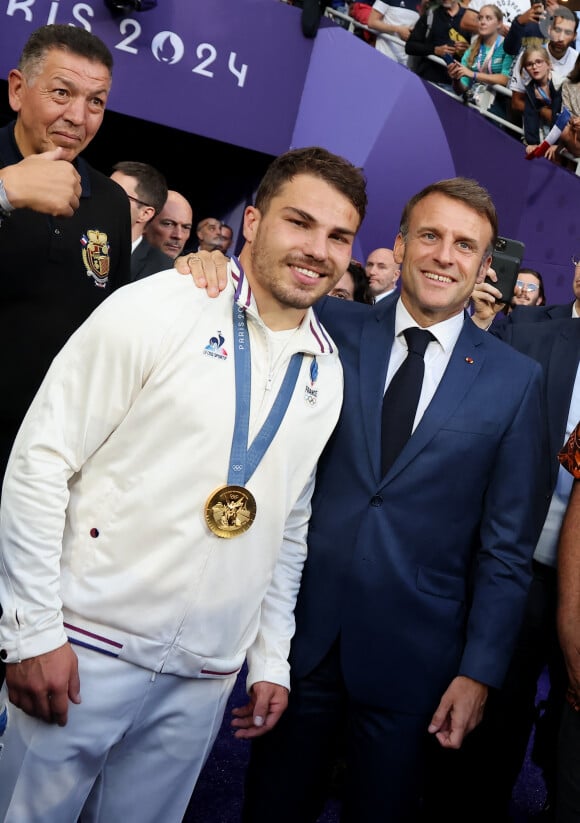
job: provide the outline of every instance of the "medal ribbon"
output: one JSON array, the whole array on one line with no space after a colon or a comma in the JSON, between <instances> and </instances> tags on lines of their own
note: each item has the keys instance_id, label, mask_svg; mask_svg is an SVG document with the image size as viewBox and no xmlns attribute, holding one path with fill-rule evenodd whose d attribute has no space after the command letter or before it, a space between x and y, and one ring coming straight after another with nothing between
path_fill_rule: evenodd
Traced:
<instances>
[{"instance_id":1,"label":"medal ribbon","mask_svg":"<svg viewBox=\"0 0 580 823\"><path fill-rule=\"evenodd\" d=\"M244 486L251 476L267 450L280 426L287 409L296 384L303 357L303 353L296 353L292 356L280 389L266 420L249 448L248 443L251 385L251 365L250 342L245 309L234 302L233 315L235 346L235 370L236 406L234 430L229 465L228 484L240 485Z\"/></svg>"}]
</instances>

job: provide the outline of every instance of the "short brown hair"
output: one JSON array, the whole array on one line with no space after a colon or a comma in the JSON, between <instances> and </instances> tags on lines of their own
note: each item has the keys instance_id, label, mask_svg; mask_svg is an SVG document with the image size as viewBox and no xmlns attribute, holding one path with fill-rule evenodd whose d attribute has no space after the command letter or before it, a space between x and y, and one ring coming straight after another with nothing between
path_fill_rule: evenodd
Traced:
<instances>
[{"instance_id":1,"label":"short brown hair","mask_svg":"<svg viewBox=\"0 0 580 823\"><path fill-rule=\"evenodd\" d=\"M316 146L291 150L277 157L268 168L259 186L254 206L263 213L267 211L271 201L285 184L297 175L306 174L318 177L340 192L352 203L359 215L361 224L366 213L367 204L366 181L361 169L356 167L347 160L320 147Z\"/></svg>"},{"instance_id":2,"label":"short brown hair","mask_svg":"<svg viewBox=\"0 0 580 823\"><path fill-rule=\"evenodd\" d=\"M113 166L113 171L117 171L135 179L135 192L145 206L154 207L155 215L159 214L166 202L168 189L166 180L163 174L151 165L137 161L120 161Z\"/></svg>"},{"instance_id":3,"label":"short brown hair","mask_svg":"<svg viewBox=\"0 0 580 823\"><path fill-rule=\"evenodd\" d=\"M411 213L418 203L431 194L439 194L459 201L487 219L492 230L492 238L491 245L485 252L490 252L496 242L498 231L498 220L496 210L488 191L473 179L462 177L456 177L439 181L426 187L408 201L403 210L400 222L400 233L406 240Z\"/></svg>"}]
</instances>

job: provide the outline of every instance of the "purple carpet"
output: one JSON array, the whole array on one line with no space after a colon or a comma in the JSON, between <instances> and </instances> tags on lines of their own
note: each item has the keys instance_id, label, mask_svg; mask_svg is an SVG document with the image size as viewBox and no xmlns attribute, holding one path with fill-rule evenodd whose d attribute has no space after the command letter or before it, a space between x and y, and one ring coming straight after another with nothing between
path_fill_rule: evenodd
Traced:
<instances>
[{"instance_id":1,"label":"purple carpet","mask_svg":"<svg viewBox=\"0 0 580 823\"><path fill-rule=\"evenodd\" d=\"M216 744L201 775L182 823L240 823L244 774L249 752L249 743L234 739L230 726L231 707L243 705L246 701L245 686L245 673L240 677L232 694ZM545 799L545 791L539 769L530 761L531 740L528 756L513 793L513 823L531 823L541 810ZM318 823L339 823L339 803L330 801ZM545 696L547 685L547 678L544 674L539 683L538 700Z\"/></svg>"}]
</instances>

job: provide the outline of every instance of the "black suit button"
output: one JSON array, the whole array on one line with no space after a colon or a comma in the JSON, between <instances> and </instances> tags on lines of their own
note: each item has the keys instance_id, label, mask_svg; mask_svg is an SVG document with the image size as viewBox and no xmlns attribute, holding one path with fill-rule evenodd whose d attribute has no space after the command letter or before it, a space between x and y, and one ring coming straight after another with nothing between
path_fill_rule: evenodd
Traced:
<instances>
[{"instance_id":1,"label":"black suit button","mask_svg":"<svg viewBox=\"0 0 580 823\"><path fill-rule=\"evenodd\" d=\"M379 507L383 505L383 499L380 495L376 495L372 497L370 502L372 506Z\"/></svg>"}]
</instances>

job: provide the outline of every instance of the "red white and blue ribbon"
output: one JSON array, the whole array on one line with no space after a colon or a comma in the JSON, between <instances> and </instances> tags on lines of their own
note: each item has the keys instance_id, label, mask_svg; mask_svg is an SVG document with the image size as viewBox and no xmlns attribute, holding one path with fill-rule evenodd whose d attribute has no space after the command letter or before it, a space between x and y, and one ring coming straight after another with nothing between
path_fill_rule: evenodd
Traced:
<instances>
[{"instance_id":1,"label":"red white and blue ribbon","mask_svg":"<svg viewBox=\"0 0 580 823\"><path fill-rule=\"evenodd\" d=\"M555 123L541 144L528 154L526 154L527 159L530 159L544 156L550 146L554 145L559 139L565 127L568 123L571 117L571 113L565 106L558 116Z\"/></svg>"}]
</instances>

